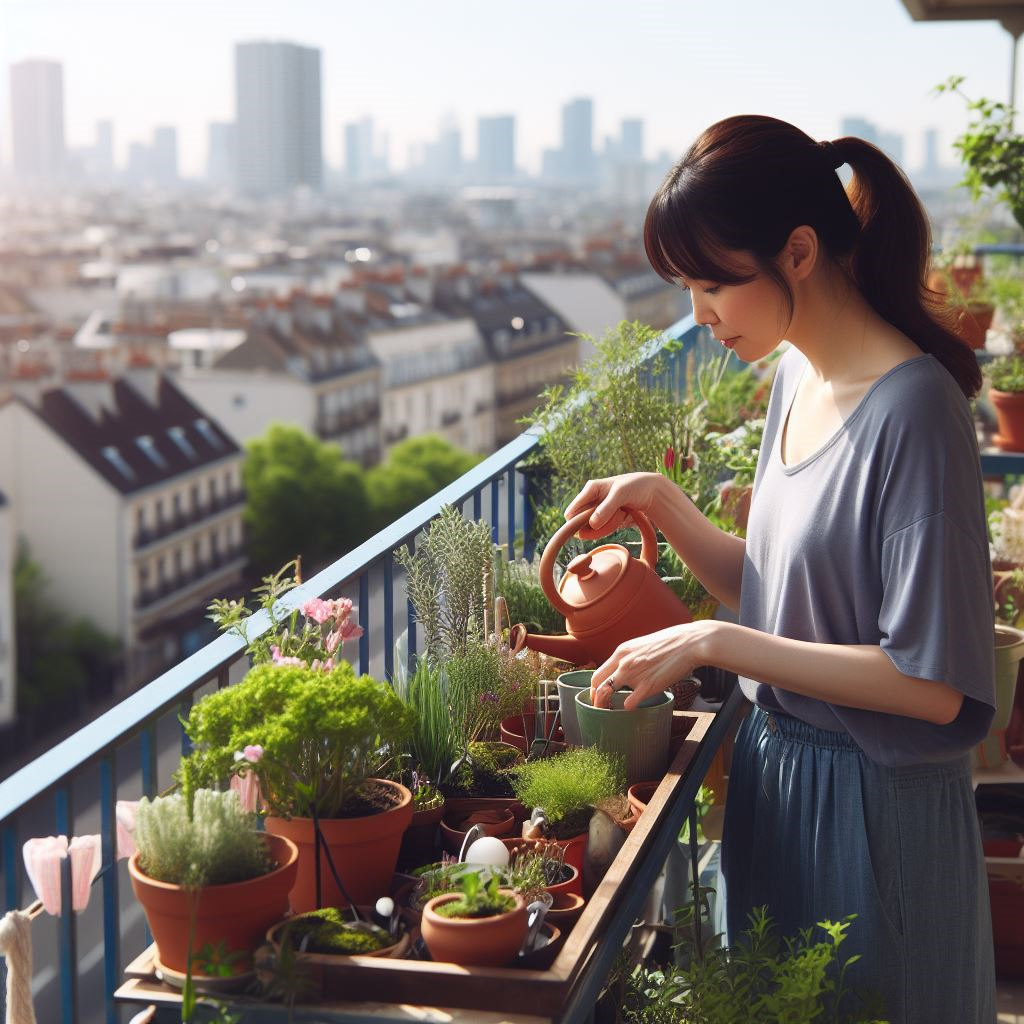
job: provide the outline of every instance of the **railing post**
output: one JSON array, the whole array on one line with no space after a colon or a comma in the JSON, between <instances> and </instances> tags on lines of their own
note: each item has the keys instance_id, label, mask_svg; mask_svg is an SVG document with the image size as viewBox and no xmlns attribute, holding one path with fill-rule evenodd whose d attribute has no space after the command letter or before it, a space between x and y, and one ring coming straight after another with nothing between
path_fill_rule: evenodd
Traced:
<instances>
[{"instance_id":1,"label":"railing post","mask_svg":"<svg viewBox=\"0 0 1024 1024\"><path fill-rule=\"evenodd\" d=\"M18 874L19 870L18 855L17 830L15 822L5 826L3 830L4 886L5 913L19 908L19 897Z\"/></svg>"},{"instance_id":2,"label":"railing post","mask_svg":"<svg viewBox=\"0 0 1024 1024\"><path fill-rule=\"evenodd\" d=\"M410 678L414 674L417 655L417 635L415 609L412 601L408 595L408 582L406 582L407 606L407 673ZM415 537L409 539L408 546L410 554L415 554Z\"/></svg>"},{"instance_id":3,"label":"railing post","mask_svg":"<svg viewBox=\"0 0 1024 1024\"><path fill-rule=\"evenodd\" d=\"M69 855L62 859L60 867L61 911L59 926L59 936L61 1015L64 1024L72 1024L76 1021L77 991L77 975L76 934L73 904L73 891L71 869L71 859ZM70 843L74 831L70 784L58 787L55 794L55 830L57 835L64 835Z\"/></svg>"},{"instance_id":4,"label":"railing post","mask_svg":"<svg viewBox=\"0 0 1024 1024\"><path fill-rule=\"evenodd\" d=\"M500 517L499 490L499 479L497 478L491 481L491 521L492 543L496 544L500 544L499 524Z\"/></svg>"},{"instance_id":5,"label":"railing post","mask_svg":"<svg viewBox=\"0 0 1024 1024\"><path fill-rule=\"evenodd\" d=\"M359 643L359 674L365 674L369 673L370 658L369 573L369 568L365 568L359 578L359 624L363 630Z\"/></svg>"},{"instance_id":6,"label":"railing post","mask_svg":"<svg viewBox=\"0 0 1024 1024\"><path fill-rule=\"evenodd\" d=\"M394 680L394 630L393 613L394 559L392 551L385 552L383 563L384 571L384 621L383 628L384 650L384 674L387 682L393 684Z\"/></svg>"},{"instance_id":7,"label":"railing post","mask_svg":"<svg viewBox=\"0 0 1024 1024\"><path fill-rule=\"evenodd\" d=\"M506 481L507 493L507 518L508 560L512 561L515 557L515 535L516 513L515 507L516 495L516 472L514 465L507 471Z\"/></svg>"},{"instance_id":8,"label":"railing post","mask_svg":"<svg viewBox=\"0 0 1024 1024\"><path fill-rule=\"evenodd\" d=\"M120 931L118 917L119 904L118 891L116 797L116 754L103 759L100 764L102 873L103 909L104 974L106 1024L117 1024L118 1014L113 999L113 994L118 985L120 974Z\"/></svg>"}]
</instances>

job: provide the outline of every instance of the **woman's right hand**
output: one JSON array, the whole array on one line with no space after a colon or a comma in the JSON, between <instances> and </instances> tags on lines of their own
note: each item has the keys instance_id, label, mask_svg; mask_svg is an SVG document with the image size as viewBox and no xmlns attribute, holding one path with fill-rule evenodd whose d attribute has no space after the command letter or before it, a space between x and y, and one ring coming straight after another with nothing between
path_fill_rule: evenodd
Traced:
<instances>
[{"instance_id":1,"label":"woman's right hand","mask_svg":"<svg viewBox=\"0 0 1024 1024\"><path fill-rule=\"evenodd\" d=\"M594 508L588 525L579 529L578 534L583 539L596 539L609 535L623 526L629 516L622 510L625 505L643 512L655 522L657 517L656 509L662 499L667 479L659 473L630 473L613 477L589 481L565 509L565 516L567 520L588 508Z\"/></svg>"}]
</instances>

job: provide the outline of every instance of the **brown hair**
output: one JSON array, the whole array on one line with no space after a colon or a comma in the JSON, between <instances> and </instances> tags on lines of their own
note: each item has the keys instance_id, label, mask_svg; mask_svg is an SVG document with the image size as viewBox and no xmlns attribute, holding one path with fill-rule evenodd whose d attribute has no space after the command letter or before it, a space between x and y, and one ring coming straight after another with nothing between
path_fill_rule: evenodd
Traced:
<instances>
[{"instance_id":1,"label":"brown hair","mask_svg":"<svg viewBox=\"0 0 1024 1024\"><path fill-rule=\"evenodd\" d=\"M925 284L930 248L930 230L924 210L903 172L875 145L851 136L820 144L787 122L764 116L744 115L723 120L706 129L669 173L651 201L644 225L644 244L652 267L666 280L683 277L723 284L743 284L757 276L738 272L727 256L733 250L752 255L761 271L778 285L793 312L793 293L774 260L797 225L813 227L826 254L840 265L876 312L942 363L969 399L981 389L981 374L975 355L951 330L951 314ZM845 190L835 169L845 161L853 169L853 178Z\"/></svg>"}]
</instances>

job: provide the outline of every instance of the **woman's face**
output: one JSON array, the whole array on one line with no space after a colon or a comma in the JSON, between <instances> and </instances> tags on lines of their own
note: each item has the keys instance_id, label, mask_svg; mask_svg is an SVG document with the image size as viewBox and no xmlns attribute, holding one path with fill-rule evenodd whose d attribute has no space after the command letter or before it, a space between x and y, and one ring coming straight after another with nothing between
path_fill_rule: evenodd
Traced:
<instances>
[{"instance_id":1,"label":"woman's face","mask_svg":"<svg viewBox=\"0 0 1024 1024\"><path fill-rule=\"evenodd\" d=\"M752 259L736 253L730 261L739 271L758 274L753 280L743 284L722 284L707 280L676 278L678 284L690 292L696 322L709 325L717 339L744 361L753 362L765 357L775 349L784 337L790 323L789 309L777 284L757 268Z\"/></svg>"}]
</instances>

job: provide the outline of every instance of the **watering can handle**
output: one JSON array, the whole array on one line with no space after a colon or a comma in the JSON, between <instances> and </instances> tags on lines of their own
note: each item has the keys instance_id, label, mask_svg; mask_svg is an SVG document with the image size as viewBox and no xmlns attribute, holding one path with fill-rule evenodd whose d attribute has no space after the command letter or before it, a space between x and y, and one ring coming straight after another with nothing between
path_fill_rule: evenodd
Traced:
<instances>
[{"instance_id":1,"label":"watering can handle","mask_svg":"<svg viewBox=\"0 0 1024 1024\"><path fill-rule=\"evenodd\" d=\"M553 572L556 559L565 543L582 527L588 523L595 506L578 513L566 522L548 542L542 555L539 570L540 582L546 596L554 608L566 618L574 611L563 599L555 586ZM621 508L639 529L642 541L640 560L651 570L655 570L658 551L655 530L646 514L628 505Z\"/></svg>"}]
</instances>

